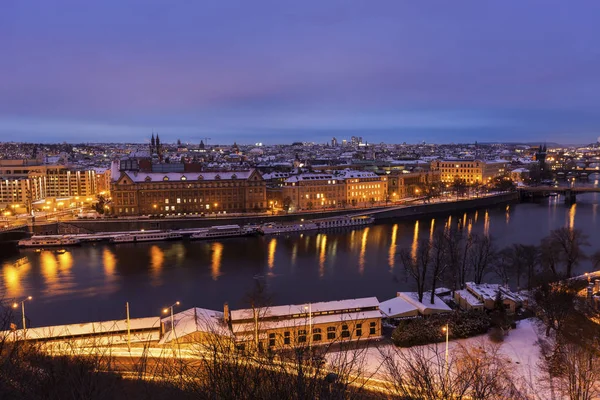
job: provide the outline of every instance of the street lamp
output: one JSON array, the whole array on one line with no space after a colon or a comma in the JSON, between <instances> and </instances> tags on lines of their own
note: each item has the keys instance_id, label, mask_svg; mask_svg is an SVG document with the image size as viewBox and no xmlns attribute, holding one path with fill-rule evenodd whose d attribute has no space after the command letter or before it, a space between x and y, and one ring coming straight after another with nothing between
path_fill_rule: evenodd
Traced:
<instances>
[{"instance_id":1,"label":"street lamp","mask_svg":"<svg viewBox=\"0 0 600 400\"><path fill-rule=\"evenodd\" d=\"M25 339L26 333L26 324L25 307L24 305L27 300L32 300L32 296L29 296L22 300L23 301L13 303L13 308L17 309L20 302L21 306L22 316L23 336L23 339Z\"/></svg>"},{"instance_id":2,"label":"street lamp","mask_svg":"<svg viewBox=\"0 0 600 400\"><path fill-rule=\"evenodd\" d=\"M310 302L308 305L309 306L304 306L304 310L307 311L308 311L309 315L309 347L313 346L312 345L312 306Z\"/></svg>"},{"instance_id":3,"label":"street lamp","mask_svg":"<svg viewBox=\"0 0 600 400\"><path fill-rule=\"evenodd\" d=\"M170 306L164 309L163 308L163 313L168 314L170 310L171 329L174 333L174 311L173 311L175 306L179 306L181 302L177 301Z\"/></svg>"},{"instance_id":4,"label":"street lamp","mask_svg":"<svg viewBox=\"0 0 600 400\"><path fill-rule=\"evenodd\" d=\"M448 375L448 355L449 335L449 329L448 322L445 327L442 328L442 331L445 332L446 336L446 341L445 356L446 372Z\"/></svg>"}]
</instances>

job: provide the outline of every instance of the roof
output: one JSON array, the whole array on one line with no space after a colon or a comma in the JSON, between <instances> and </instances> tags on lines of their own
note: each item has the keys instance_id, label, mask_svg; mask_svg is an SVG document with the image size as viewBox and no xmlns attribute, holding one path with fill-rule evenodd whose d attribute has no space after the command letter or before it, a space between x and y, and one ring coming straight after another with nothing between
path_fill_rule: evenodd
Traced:
<instances>
[{"instance_id":1,"label":"roof","mask_svg":"<svg viewBox=\"0 0 600 400\"><path fill-rule=\"evenodd\" d=\"M466 282L465 285L466 289L484 301L489 300L495 301L498 291L500 291L503 298L512 300L519 303L523 302L523 299L517 294L498 284L486 284L488 283L477 284L473 282Z\"/></svg>"},{"instance_id":2,"label":"roof","mask_svg":"<svg viewBox=\"0 0 600 400\"><path fill-rule=\"evenodd\" d=\"M223 322L223 313L216 311L200 308L192 308L185 311L174 314L174 328L166 332L159 342L159 344L168 343L174 339L179 338L198 332L211 333L226 336L231 334L227 326ZM170 325L170 315L160 321Z\"/></svg>"},{"instance_id":3,"label":"roof","mask_svg":"<svg viewBox=\"0 0 600 400\"><path fill-rule=\"evenodd\" d=\"M291 316L299 314L308 314L309 308L312 314L328 311L351 310L363 308L379 307L379 302L376 297L363 298L323 302L300 304L302 305L292 305L274 306L261 310L262 318L267 317L274 317ZM254 310L250 309L231 310L231 319L234 324L235 320L252 319Z\"/></svg>"},{"instance_id":4,"label":"roof","mask_svg":"<svg viewBox=\"0 0 600 400\"><path fill-rule=\"evenodd\" d=\"M146 173L142 172L135 172L129 171L124 173L134 182L144 182L147 180L154 182L165 181L165 176L168 181L180 181L185 180L189 181L204 180L223 180L248 179L255 170L251 169L252 170L240 171L201 172L169 172L165 173L157 172Z\"/></svg>"},{"instance_id":5,"label":"roof","mask_svg":"<svg viewBox=\"0 0 600 400\"><path fill-rule=\"evenodd\" d=\"M479 306L483 306L483 304L479 299L474 296L468 291L465 289L461 290L457 290L455 293L457 294L463 299L471 306L474 307Z\"/></svg>"},{"instance_id":6,"label":"roof","mask_svg":"<svg viewBox=\"0 0 600 400\"><path fill-rule=\"evenodd\" d=\"M418 309L421 314L429 314L434 313L447 312L451 311L450 307L439 298L438 296L434 295L434 304L430 304L429 300L431 293L426 291L423 296L424 303L418 300L418 293L414 292L398 292L397 295L413 305Z\"/></svg>"},{"instance_id":7,"label":"roof","mask_svg":"<svg viewBox=\"0 0 600 400\"><path fill-rule=\"evenodd\" d=\"M381 313L387 317L392 318L406 317L410 316L414 316L418 315L418 308L414 305L401 297L396 297L380 303L380 307Z\"/></svg>"}]
</instances>

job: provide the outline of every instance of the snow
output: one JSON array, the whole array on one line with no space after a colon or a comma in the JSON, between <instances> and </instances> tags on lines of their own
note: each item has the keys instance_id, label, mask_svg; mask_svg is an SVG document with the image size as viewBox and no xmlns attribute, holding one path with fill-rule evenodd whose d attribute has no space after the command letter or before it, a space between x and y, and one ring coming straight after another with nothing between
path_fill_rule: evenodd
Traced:
<instances>
[{"instance_id":1,"label":"snow","mask_svg":"<svg viewBox=\"0 0 600 400\"><path fill-rule=\"evenodd\" d=\"M416 316L419 312L417 307L403 298L401 297L396 297L380 303L380 309L382 314L389 318L396 318L412 316Z\"/></svg>"},{"instance_id":2,"label":"snow","mask_svg":"<svg viewBox=\"0 0 600 400\"><path fill-rule=\"evenodd\" d=\"M424 302L420 302L418 299L418 293L414 292L398 292L397 296L402 298L409 303L416 307L422 315L428 315L437 313L450 312L451 308L438 297L434 295L434 304L430 304L429 300L431 293L424 293L423 298Z\"/></svg>"},{"instance_id":3,"label":"snow","mask_svg":"<svg viewBox=\"0 0 600 400\"><path fill-rule=\"evenodd\" d=\"M381 314L379 310L372 310L374 311L354 312L328 315L314 316L311 318L307 315L303 318L290 318L273 321L260 321L260 330L269 330L296 327L305 327L311 324L313 325L326 324L350 321L360 322L369 319L381 319ZM232 321L232 329L236 335L240 333L253 331L256 328L254 322L238 322Z\"/></svg>"},{"instance_id":4,"label":"snow","mask_svg":"<svg viewBox=\"0 0 600 400\"><path fill-rule=\"evenodd\" d=\"M518 322L516 329L511 330L500 347L500 352L510 360L514 367L514 376L520 378L533 385L538 381L541 374L539 370L540 352L537 344L539 337L537 328L533 319L527 319ZM365 349L364 354L364 363L361 363L360 368L364 368L363 374L373 374L374 379L386 379L386 374L382 365L382 354L389 354L396 351L400 352L409 351L405 348L396 348L393 344L380 343ZM472 338L450 341L449 346L449 352L450 358L459 344L466 347L477 347L487 345L491 343L487 335L481 335ZM331 362L339 358L339 352L329 352L326 357ZM541 398L549 398L536 387L536 394ZM443 342L437 346L446 346ZM439 351L444 351L443 347L439 347ZM428 346L422 346L427 350Z\"/></svg>"},{"instance_id":5,"label":"snow","mask_svg":"<svg viewBox=\"0 0 600 400\"><path fill-rule=\"evenodd\" d=\"M482 302L468 291L464 289L462 290L458 290L455 292L460 298L464 299L467 303L468 304L473 307L483 306L483 302Z\"/></svg>"},{"instance_id":6,"label":"snow","mask_svg":"<svg viewBox=\"0 0 600 400\"><path fill-rule=\"evenodd\" d=\"M161 344L168 343L174 339L180 338L197 332L212 333L225 336L229 336L230 332L228 328L223 322L223 313L216 311L200 308L193 308L173 315L174 329L169 329L158 343ZM161 320L162 323L170 326L171 320L170 316Z\"/></svg>"},{"instance_id":7,"label":"snow","mask_svg":"<svg viewBox=\"0 0 600 400\"><path fill-rule=\"evenodd\" d=\"M320 313L324 313L330 311L340 311L344 310L353 311L365 308L379 308L379 300L375 297L370 297L366 298L362 298L323 302L300 304L302 305L290 305L276 306L260 309L261 318L280 316L290 316L304 314L308 317L309 311L315 317ZM253 309L231 310L231 318L233 321L242 319L253 319Z\"/></svg>"},{"instance_id":8,"label":"snow","mask_svg":"<svg viewBox=\"0 0 600 400\"><path fill-rule=\"evenodd\" d=\"M126 172L126 175L134 182L142 183L146 181L146 178L150 178L150 181L155 182L163 181L166 176L169 181L181 181L183 176L187 181L207 180L216 180L218 175L220 180L248 179L254 171L253 169L250 170L244 171L200 172L202 173L194 172L167 172L163 173L157 172L148 173L142 172L137 173L131 172Z\"/></svg>"}]
</instances>

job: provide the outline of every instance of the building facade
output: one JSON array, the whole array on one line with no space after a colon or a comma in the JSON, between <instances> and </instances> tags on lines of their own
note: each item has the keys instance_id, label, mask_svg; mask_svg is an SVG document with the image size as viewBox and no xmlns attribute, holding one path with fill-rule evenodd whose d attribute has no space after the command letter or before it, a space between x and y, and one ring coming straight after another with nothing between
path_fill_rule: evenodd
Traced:
<instances>
[{"instance_id":1,"label":"building facade","mask_svg":"<svg viewBox=\"0 0 600 400\"><path fill-rule=\"evenodd\" d=\"M457 178L469 184L480 183L486 183L495 177L503 175L506 170L507 161L503 160L488 161L478 160L459 160L436 160L431 163L431 169L440 172L440 178L443 183L453 183Z\"/></svg>"},{"instance_id":2,"label":"building facade","mask_svg":"<svg viewBox=\"0 0 600 400\"><path fill-rule=\"evenodd\" d=\"M169 215L231 212L247 212L267 209L266 190L265 183L260 174L256 169L245 171L225 172L181 173L150 173L123 171L118 179L111 184L112 212L117 215Z\"/></svg>"},{"instance_id":3,"label":"building facade","mask_svg":"<svg viewBox=\"0 0 600 400\"><path fill-rule=\"evenodd\" d=\"M434 186L440 183L440 171L429 171L405 173L401 171L392 171L388 176L388 191L389 199L393 201L409 197L419 196L421 190L428 186Z\"/></svg>"},{"instance_id":4,"label":"building facade","mask_svg":"<svg viewBox=\"0 0 600 400\"><path fill-rule=\"evenodd\" d=\"M349 206L366 206L370 204L383 202L387 200L388 187L386 176L380 176L372 172L344 170L332 174L321 173L301 174L292 176L285 180L282 191L283 202L289 201L292 209L299 210L325 208L341 208Z\"/></svg>"},{"instance_id":5,"label":"building facade","mask_svg":"<svg viewBox=\"0 0 600 400\"><path fill-rule=\"evenodd\" d=\"M229 311L227 305L224 310L225 320L230 326L238 348L243 350L257 346L261 349L283 349L310 345L314 346L343 341L377 339L381 338L381 315L377 298L366 298L324 302L301 305L295 305L277 306L265 308L235 310Z\"/></svg>"}]
</instances>

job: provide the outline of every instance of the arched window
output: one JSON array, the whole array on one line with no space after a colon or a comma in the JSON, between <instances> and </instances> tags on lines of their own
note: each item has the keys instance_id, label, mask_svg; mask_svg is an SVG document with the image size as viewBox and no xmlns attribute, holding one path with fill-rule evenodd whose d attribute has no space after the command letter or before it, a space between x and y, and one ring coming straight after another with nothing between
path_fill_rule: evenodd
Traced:
<instances>
[{"instance_id":1,"label":"arched window","mask_svg":"<svg viewBox=\"0 0 600 400\"><path fill-rule=\"evenodd\" d=\"M164 176L163 179L163 181L169 181L169 180L168 176Z\"/></svg>"},{"instance_id":2,"label":"arched window","mask_svg":"<svg viewBox=\"0 0 600 400\"><path fill-rule=\"evenodd\" d=\"M152 180L153 179L149 176L146 176L145 178L145 182L151 182Z\"/></svg>"},{"instance_id":3,"label":"arched window","mask_svg":"<svg viewBox=\"0 0 600 400\"><path fill-rule=\"evenodd\" d=\"M186 176L183 175L181 178L182 181L186 181L187 180Z\"/></svg>"}]
</instances>

